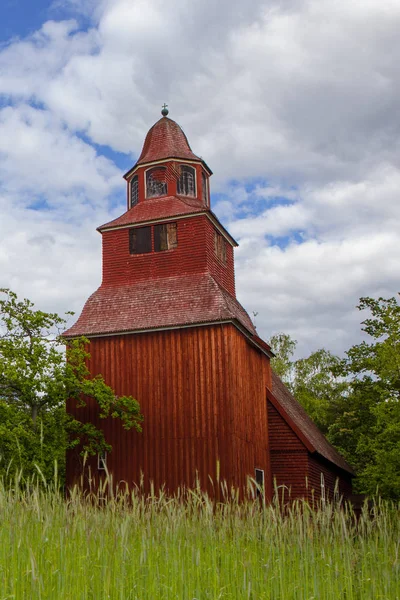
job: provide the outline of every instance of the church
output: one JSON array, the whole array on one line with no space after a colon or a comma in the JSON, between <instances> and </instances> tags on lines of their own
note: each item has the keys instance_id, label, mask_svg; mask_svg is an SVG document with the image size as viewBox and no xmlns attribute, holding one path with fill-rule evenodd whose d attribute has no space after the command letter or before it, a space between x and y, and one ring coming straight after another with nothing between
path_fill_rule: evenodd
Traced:
<instances>
[{"instance_id":1,"label":"church","mask_svg":"<svg viewBox=\"0 0 400 600\"><path fill-rule=\"evenodd\" d=\"M84 335L90 340L89 370L92 376L101 374L118 395L131 395L139 401L144 420L142 433L124 430L118 419L99 419L95 405L89 402L86 407L69 406L68 410L80 420L93 423L103 430L112 451L107 456L91 457L86 466L94 479L101 479L107 469L115 483L133 487L142 482L144 489L164 487L170 494L182 487L193 487L197 482L214 497L219 495L218 482L224 482L244 494L250 481L256 481L270 500L276 485L292 498L315 498L332 496L335 486L346 499L351 493L353 470L325 438L270 367L271 349L258 335L248 314L235 297L234 248L238 245L213 212L210 203L210 180L212 172L204 160L193 152L181 127L169 117L164 105L161 118L149 129L138 161L124 176L127 187L127 210L120 217L97 228L102 238L102 284L87 300L77 322L63 335L68 339ZM78 452L70 451L67 456L67 487L80 480L82 467Z\"/></svg>"}]
</instances>

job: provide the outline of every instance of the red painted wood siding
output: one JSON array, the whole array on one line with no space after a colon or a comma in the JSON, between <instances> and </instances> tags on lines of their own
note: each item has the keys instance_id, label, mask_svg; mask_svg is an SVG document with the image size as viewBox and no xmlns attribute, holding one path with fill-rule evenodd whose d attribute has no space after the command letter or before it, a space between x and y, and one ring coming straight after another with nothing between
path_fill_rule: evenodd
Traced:
<instances>
[{"instance_id":1,"label":"red painted wood siding","mask_svg":"<svg viewBox=\"0 0 400 600\"><path fill-rule=\"evenodd\" d=\"M120 229L103 232L103 286L107 286L127 284L145 280L151 281L157 278L195 273L202 273L209 272L219 284L235 296L233 247L227 242L227 262L225 266L215 257L214 244L214 237L215 227L205 215L177 220L177 233L178 245L176 249L142 254L129 254L129 228Z\"/></svg>"},{"instance_id":2,"label":"red painted wood siding","mask_svg":"<svg viewBox=\"0 0 400 600\"><path fill-rule=\"evenodd\" d=\"M322 494L321 483L321 472L324 476L325 496L328 500L333 498L336 481L339 478L339 493L346 498L351 494L351 477L318 455L309 453L305 446L272 404L267 400L268 410L268 421L270 444L271 467L272 475L276 480L276 485L285 487L284 498L288 498L290 490L290 499L305 498L311 502L320 500ZM279 495L282 497L282 488Z\"/></svg>"},{"instance_id":3,"label":"red painted wood siding","mask_svg":"<svg viewBox=\"0 0 400 600\"><path fill-rule=\"evenodd\" d=\"M268 428L270 444L271 470L273 480L279 489L279 498L289 499L289 494L292 499L306 496L306 483L308 464L308 452L304 445L275 408L270 401L267 401L268 411Z\"/></svg>"},{"instance_id":4,"label":"red painted wood siding","mask_svg":"<svg viewBox=\"0 0 400 600\"><path fill-rule=\"evenodd\" d=\"M237 487L245 486L248 475L254 478L254 468L261 468L268 474L269 462L265 392L269 374L268 359L248 344L245 337L232 325L199 327L177 330L96 338L90 344L91 357L89 365L92 376L101 373L117 394L132 394L140 403L145 418L142 434L124 430L116 419L99 420L95 406L89 403L86 408L68 407L81 420L90 421L102 427L113 449L107 461L115 482L126 481L130 486L140 481L142 472L147 489L152 479L157 489L163 484L171 491L182 485L193 486L197 473L203 486L212 493L209 475L216 482L218 458L220 462L220 478ZM66 483L70 485L80 477L80 467L73 452L68 454ZM96 461L90 458L89 463L94 473L98 476Z\"/></svg>"},{"instance_id":5,"label":"red painted wood siding","mask_svg":"<svg viewBox=\"0 0 400 600\"><path fill-rule=\"evenodd\" d=\"M333 500L336 482L338 482L337 490L339 495L346 499L352 494L352 485L350 476L337 469L332 466L327 466L321 458L315 455L309 455L308 460L308 498L311 502L320 500L323 494L321 483L321 474L323 478L325 499L329 500Z\"/></svg>"}]
</instances>

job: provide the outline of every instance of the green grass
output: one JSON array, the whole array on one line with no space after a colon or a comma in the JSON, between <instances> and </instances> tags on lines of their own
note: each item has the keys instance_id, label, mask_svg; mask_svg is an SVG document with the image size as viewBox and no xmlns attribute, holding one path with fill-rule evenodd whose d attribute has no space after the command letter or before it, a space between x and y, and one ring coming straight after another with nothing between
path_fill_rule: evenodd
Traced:
<instances>
[{"instance_id":1,"label":"green grass","mask_svg":"<svg viewBox=\"0 0 400 600\"><path fill-rule=\"evenodd\" d=\"M54 600L153 599L203 600L207 599L336 600L400 599L399 556L399 507L385 503L376 504L371 517L366 509L357 523L350 511L327 506L315 512L303 503L295 504L283 514L278 505L264 507L257 501L237 502L235 498L223 504L215 504L198 490L187 492L186 498L146 497L136 495L115 497L104 503L98 498L85 499L75 490L67 501L55 491L35 485L23 490L17 482L10 488L0 484L0 600L50 599Z\"/></svg>"}]
</instances>

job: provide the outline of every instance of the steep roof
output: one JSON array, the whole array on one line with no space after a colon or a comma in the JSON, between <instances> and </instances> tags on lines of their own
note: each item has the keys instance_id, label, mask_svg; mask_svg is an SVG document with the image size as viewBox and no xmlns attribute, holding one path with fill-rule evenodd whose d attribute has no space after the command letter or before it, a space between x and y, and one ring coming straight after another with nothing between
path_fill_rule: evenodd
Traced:
<instances>
[{"instance_id":1,"label":"steep roof","mask_svg":"<svg viewBox=\"0 0 400 600\"><path fill-rule=\"evenodd\" d=\"M279 377L272 370L272 397L270 397L275 407L299 436L310 452L316 452L324 458L350 474L355 475L355 473L351 467L329 442L308 415L302 406L293 396Z\"/></svg>"},{"instance_id":2,"label":"steep roof","mask_svg":"<svg viewBox=\"0 0 400 600\"><path fill-rule=\"evenodd\" d=\"M186 136L180 126L174 121L167 117L163 117L153 125L147 134L137 165L168 158L175 158L200 161L201 159L192 152Z\"/></svg>"},{"instance_id":3,"label":"steep roof","mask_svg":"<svg viewBox=\"0 0 400 600\"><path fill-rule=\"evenodd\" d=\"M255 329L248 315L239 302L221 287L216 282L209 274L203 273L160 278L151 282L143 281L128 285L107 287L101 286L87 301L77 322L62 335L66 337L89 336L94 335L120 333L161 328L166 328L225 321L238 321L251 335L255 335Z\"/></svg>"}]
</instances>

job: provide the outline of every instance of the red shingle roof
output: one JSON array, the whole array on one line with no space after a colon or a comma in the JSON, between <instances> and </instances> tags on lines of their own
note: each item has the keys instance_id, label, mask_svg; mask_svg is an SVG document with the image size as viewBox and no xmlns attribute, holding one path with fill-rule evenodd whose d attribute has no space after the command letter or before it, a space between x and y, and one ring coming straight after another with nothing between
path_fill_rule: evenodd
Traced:
<instances>
[{"instance_id":1,"label":"red shingle roof","mask_svg":"<svg viewBox=\"0 0 400 600\"><path fill-rule=\"evenodd\" d=\"M99 231L109 228L161 219L183 215L209 211L200 200L187 198L184 199L176 196L166 196L166 197L147 199L146 201L140 202L135 206L116 219L98 227Z\"/></svg>"},{"instance_id":2,"label":"red shingle roof","mask_svg":"<svg viewBox=\"0 0 400 600\"><path fill-rule=\"evenodd\" d=\"M180 126L174 121L166 117L162 117L159 121L154 124L147 134L141 154L136 164L142 164L167 158L175 158L197 160L202 160L192 152L186 136Z\"/></svg>"},{"instance_id":3,"label":"red shingle roof","mask_svg":"<svg viewBox=\"0 0 400 600\"><path fill-rule=\"evenodd\" d=\"M308 415L305 410L290 392L280 378L272 371L272 393L279 406L274 405L279 411L279 408L283 409L282 415L285 419L287 415L290 421L299 429L306 442L308 447L311 452L316 452L335 465L353 475L355 475L354 471L344 459L328 441Z\"/></svg>"},{"instance_id":4,"label":"red shingle roof","mask_svg":"<svg viewBox=\"0 0 400 600\"><path fill-rule=\"evenodd\" d=\"M250 334L255 334L254 327L248 315L238 301L216 283L209 274L192 274L163 278L115 287L100 287L87 301L77 322L62 335L69 337L84 335L107 334L215 322L237 320Z\"/></svg>"}]
</instances>

